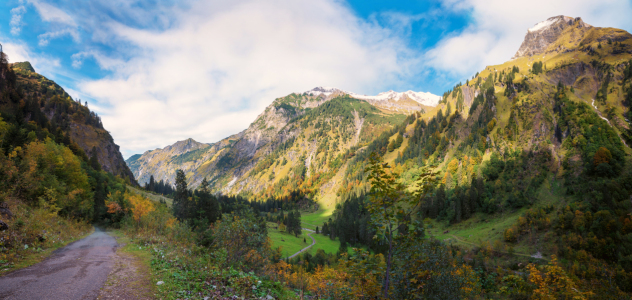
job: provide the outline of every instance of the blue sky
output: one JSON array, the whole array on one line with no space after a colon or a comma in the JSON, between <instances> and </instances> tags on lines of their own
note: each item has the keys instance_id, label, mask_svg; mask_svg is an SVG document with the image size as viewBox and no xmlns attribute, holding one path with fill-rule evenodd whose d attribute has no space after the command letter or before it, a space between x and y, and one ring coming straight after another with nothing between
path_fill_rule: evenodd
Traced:
<instances>
[{"instance_id":1,"label":"blue sky","mask_svg":"<svg viewBox=\"0 0 632 300\"><path fill-rule=\"evenodd\" d=\"M71 0L8 0L0 3L0 41L11 62L29 60L37 71L63 86L73 97L88 101L90 108L98 112L126 157L191 137L201 142L214 142L245 129L275 98L321 86L331 86L362 94L374 94L389 90L403 91L410 90L440 94L488 65L501 63L510 59L518 48L527 30L536 23L557 15L579 16L591 25L632 30L629 16L632 6L628 0L520 1L494 0L390 1L363 0L276 0L150 1L106 0L81 1Z\"/></svg>"}]
</instances>

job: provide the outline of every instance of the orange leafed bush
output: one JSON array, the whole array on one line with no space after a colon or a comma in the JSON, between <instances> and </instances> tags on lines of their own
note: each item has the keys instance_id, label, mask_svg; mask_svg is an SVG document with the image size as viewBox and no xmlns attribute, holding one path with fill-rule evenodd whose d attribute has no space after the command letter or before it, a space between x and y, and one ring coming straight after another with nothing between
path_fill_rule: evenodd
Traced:
<instances>
[{"instance_id":1,"label":"orange leafed bush","mask_svg":"<svg viewBox=\"0 0 632 300\"><path fill-rule=\"evenodd\" d=\"M139 224L142 217L148 214L154 210L154 205L150 200L139 195L129 195L128 198L130 203L132 207L132 211L134 220Z\"/></svg>"}]
</instances>

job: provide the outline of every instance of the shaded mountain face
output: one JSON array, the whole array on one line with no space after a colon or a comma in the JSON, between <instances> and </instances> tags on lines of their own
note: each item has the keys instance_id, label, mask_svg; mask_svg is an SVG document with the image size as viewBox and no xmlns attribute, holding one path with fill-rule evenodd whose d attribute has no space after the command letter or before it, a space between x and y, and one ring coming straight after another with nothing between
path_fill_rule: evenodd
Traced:
<instances>
[{"instance_id":1,"label":"shaded mountain face","mask_svg":"<svg viewBox=\"0 0 632 300\"><path fill-rule=\"evenodd\" d=\"M74 141L89 158L94 154L102 168L106 171L124 178L128 178L131 182L135 182L133 174L129 169L112 137L102 124L99 117L84 104L74 101L70 97L59 85L36 72L29 62L11 63L21 94L15 97L22 97L21 101L17 99L9 99L0 104L3 109L26 122L34 122L43 124L43 120L37 120L38 116L31 114L23 115L14 105L21 107L32 105L38 107L52 128L60 128L52 134L66 136L67 144ZM12 104L13 100L18 101Z\"/></svg>"}]
</instances>

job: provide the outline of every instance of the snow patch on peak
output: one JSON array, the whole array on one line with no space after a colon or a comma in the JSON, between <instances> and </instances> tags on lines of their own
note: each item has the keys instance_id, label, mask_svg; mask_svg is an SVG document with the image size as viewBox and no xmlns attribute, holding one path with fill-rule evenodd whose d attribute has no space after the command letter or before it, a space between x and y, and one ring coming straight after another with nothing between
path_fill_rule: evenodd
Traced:
<instances>
[{"instance_id":1,"label":"snow patch on peak","mask_svg":"<svg viewBox=\"0 0 632 300\"><path fill-rule=\"evenodd\" d=\"M336 92L337 91L342 91L338 89L333 87L326 87L318 86L320 87L316 87L310 90L305 92L305 94L310 94L314 96L323 95L328 96Z\"/></svg>"},{"instance_id":2,"label":"snow patch on peak","mask_svg":"<svg viewBox=\"0 0 632 300\"><path fill-rule=\"evenodd\" d=\"M573 22L573 18L561 15L557 16L551 17L546 20L538 23L533 27L527 30L530 32L533 32L545 30L547 29L554 24L561 21L569 23L569 24Z\"/></svg>"},{"instance_id":3,"label":"snow patch on peak","mask_svg":"<svg viewBox=\"0 0 632 300\"><path fill-rule=\"evenodd\" d=\"M374 96L358 94L341 90L333 87L317 87L305 92L307 94L314 96L322 95L329 96L336 92L339 92L347 94L352 97L358 99L370 101L379 101L398 100L407 97L421 104L429 106L436 106L438 103L441 97L427 92L415 92L411 90L404 92L396 92L392 90L380 93Z\"/></svg>"},{"instance_id":4,"label":"snow patch on peak","mask_svg":"<svg viewBox=\"0 0 632 300\"><path fill-rule=\"evenodd\" d=\"M552 25L558 20L556 19L551 18L547 20L536 24L535 26L527 30L530 32L533 32L543 30L548 28Z\"/></svg>"},{"instance_id":5,"label":"snow patch on peak","mask_svg":"<svg viewBox=\"0 0 632 300\"><path fill-rule=\"evenodd\" d=\"M391 91L379 93L378 95L374 96L361 95L352 93L349 95L358 99L378 101L399 100L403 98L407 97L421 104L429 106L436 106L440 100L440 96L425 92L415 92L411 90L404 92L396 92L391 90Z\"/></svg>"}]
</instances>

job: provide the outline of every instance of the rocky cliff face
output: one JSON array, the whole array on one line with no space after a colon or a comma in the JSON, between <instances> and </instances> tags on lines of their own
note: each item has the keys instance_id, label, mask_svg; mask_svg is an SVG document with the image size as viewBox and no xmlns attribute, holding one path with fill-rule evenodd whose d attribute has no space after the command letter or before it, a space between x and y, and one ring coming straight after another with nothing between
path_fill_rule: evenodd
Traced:
<instances>
[{"instance_id":1,"label":"rocky cliff face","mask_svg":"<svg viewBox=\"0 0 632 300\"><path fill-rule=\"evenodd\" d=\"M41 99L40 108L51 123L61 125L62 131L83 150L89 158L93 153L93 149L102 168L106 171L124 178L128 178L131 182L135 182L134 175L129 169L111 135L103 127L98 116L80 103L74 102L61 86L37 73L29 62L19 62L10 64L22 86L25 95Z\"/></svg>"},{"instance_id":2,"label":"rocky cliff face","mask_svg":"<svg viewBox=\"0 0 632 300\"><path fill-rule=\"evenodd\" d=\"M573 18L565 16L556 16L548 19L535 25L533 28L529 29L522 44L517 52L514 56L513 59L526 56L531 56L544 53L551 45L557 41L566 29L572 27L576 29L574 39L580 41L586 31L592 27L592 26L583 22L581 18Z\"/></svg>"},{"instance_id":3,"label":"rocky cliff face","mask_svg":"<svg viewBox=\"0 0 632 300\"><path fill-rule=\"evenodd\" d=\"M130 178L131 181L135 177L126 164L120 152L119 146L115 144L109 133L105 130L74 122L70 126L70 138L77 143L90 158L94 149L96 152L97 159L104 170L113 174L118 175L124 178Z\"/></svg>"}]
</instances>

